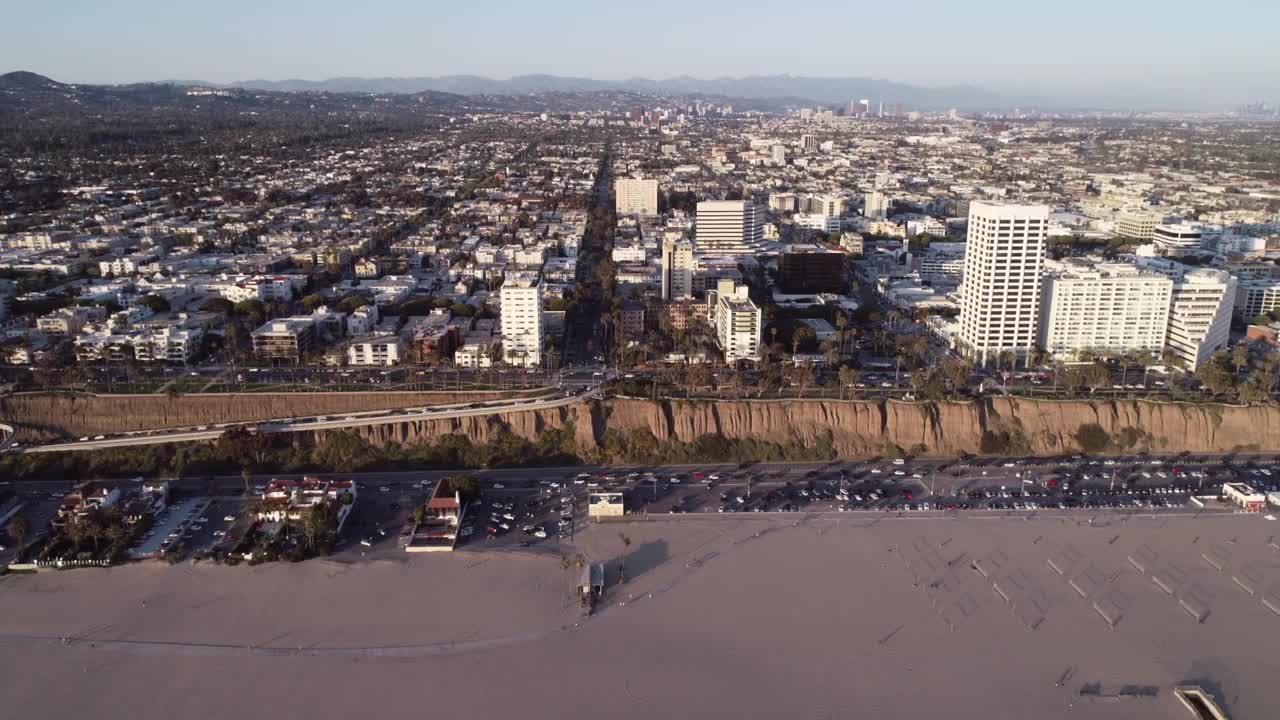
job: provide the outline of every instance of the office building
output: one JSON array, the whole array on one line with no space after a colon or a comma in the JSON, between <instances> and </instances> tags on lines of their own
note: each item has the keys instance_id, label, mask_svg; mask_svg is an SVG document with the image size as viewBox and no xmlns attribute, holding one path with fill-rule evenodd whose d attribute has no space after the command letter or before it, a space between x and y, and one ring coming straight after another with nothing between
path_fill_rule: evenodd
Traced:
<instances>
[{"instance_id":1,"label":"office building","mask_svg":"<svg viewBox=\"0 0 1280 720\"><path fill-rule=\"evenodd\" d=\"M1125 211L1120 214L1117 220L1116 233L1119 237L1137 240L1145 243L1152 242L1154 230L1159 220L1154 213L1143 211Z\"/></svg>"},{"instance_id":2,"label":"office building","mask_svg":"<svg viewBox=\"0 0 1280 720\"><path fill-rule=\"evenodd\" d=\"M540 365L543 333L541 285L536 273L528 272L510 273L500 289L501 325L501 335L504 361L509 365L535 367Z\"/></svg>"},{"instance_id":3,"label":"office building","mask_svg":"<svg viewBox=\"0 0 1280 720\"><path fill-rule=\"evenodd\" d=\"M786 150L785 146L779 144L777 145L773 145L770 150L771 154L771 159L773 164L781 166L786 164Z\"/></svg>"},{"instance_id":4,"label":"office building","mask_svg":"<svg viewBox=\"0 0 1280 720\"><path fill-rule=\"evenodd\" d=\"M793 220L796 226L805 229L815 230L827 233L833 233L841 231L842 223L839 217L833 217L818 213L799 213L794 216Z\"/></svg>"},{"instance_id":5,"label":"office building","mask_svg":"<svg viewBox=\"0 0 1280 720\"><path fill-rule=\"evenodd\" d=\"M716 290L709 292L709 302L714 301L712 319L717 341L727 363L758 360L762 314L758 307L750 300L747 287L729 279L722 279L717 284Z\"/></svg>"},{"instance_id":6,"label":"office building","mask_svg":"<svg viewBox=\"0 0 1280 720\"><path fill-rule=\"evenodd\" d=\"M960 332L957 339L962 351L981 364L998 361L1001 353L1010 352L1019 357L1025 356L1037 342L1042 272L1050 211L1048 206L1000 205L975 201L970 207L963 283L960 288L961 305Z\"/></svg>"},{"instance_id":7,"label":"office building","mask_svg":"<svg viewBox=\"0 0 1280 720\"><path fill-rule=\"evenodd\" d=\"M1171 225L1156 225L1152 231L1152 240L1157 248L1167 255L1179 255L1196 252L1201 249L1202 239L1202 233L1199 227L1186 224L1173 224Z\"/></svg>"},{"instance_id":8,"label":"office building","mask_svg":"<svg viewBox=\"0 0 1280 720\"><path fill-rule=\"evenodd\" d=\"M823 215L829 217L838 217L844 213L844 198L828 195L808 195L805 200L801 209L807 213Z\"/></svg>"},{"instance_id":9,"label":"office building","mask_svg":"<svg viewBox=\"0 0 1280 720\"><path fill-rule=\"evenodd\" d=\"M1215 352L1226 347L1229 339L1230 323L1236 292L1236 279L1222 270L1196 269L1187 272L1174 283L1167 340L1167 346L1184 364L1188 370L1195 370Z\"/></svg>"},{"instance_id":10,"label":"office building","mask_svg":"<svg viewBox=\"0 0 1280 720\"><path fill-rule=\"evenodd\" d=\"M615 181L615 207L618 215L629 215L656 216L658 212L658 180L652 179L623 178Z\"/></svg>"},{"instance_id":11,"label":"office building","mask_svg":"<svg viewBox=\"0 0 1280 720\"><path fill-rule=\"evenodd\" d=\"M398 335L390 334L366 339L352 343L348 348L348 364L354 366L392 366L400 364L404 360L405 350L405 344Z\"/></svg>"},{"instance_id":12,"label":"office building","mask_svg":"<svg viewBox=\"0 0 1280 720\"><path fill-rule=\"evenodd\" d=\"M665 301L684 299L692 296L694 273L696 269L692 243L686 239L668 239L664 242L662 257L661 299Z\"/></svg>"},{"instance_id":13,"label":"office building","mask_svg":"<svg viewBox=\"0 0 1280 720\"><path fill-rule=\"evenodd\" d=\"M865 194L864 199L864 217L871 220L886 220L889 208L889 199L885 194L878 191L874 191Z\"/></svg>"},{"instance_id":14,"label":"office building","mask_svg":"<svg viewBox=\"0 0 1280 720\"><path fill-rule=\"evenodd\" d=\"M740 255L753 254L761 247L763 240L763 214L751 201L701 201L697 205L695 232L695 242L698 252L707 255Z\"/></svg>"},{"instance_id":15,"label":"office building","mask_svg":"<svg viewBox=\"0 0 1280 720\"><path fill-rule=\"evenodd\" d=\"M785 294L836 293L842 294L850 290L845 270L845 257L843 253L820 251L814 252L790 252L781 254L779 262L780 285Z\"/></svg>"},{"instance_id":16,"label":"office building","mask_svg":"<svg viewBox=\"0 0 1280 720\"><path fill-rule=\"evenodd\" d=\"M811 134L805 134L801 136L801 143L800 143L802 151L806 153L812 153L816 151L817 147L816 137Z\"/></svg>"},{"instance_id":17,"label":"office building","mask_svg":"<svg viewBox=\"0 0 1280 720\"><path fill-rule=\"evenodd\" d=\"M1173 283L1172 279L1157 273L1144 271L1133 265L1120 263L1097 263L1081 260L1050 264L1044 280L1041 304L1040 346L1055 357L1071 360L1086 352L1097 354L1139 353L1154 358L1159 357L1165 345Z\"/></svg>"},{"instance_id":18,"label":"office building","mask_svg":"<svg viewBox=\"0 0 1280 720\"><path fill-rule=\"evenodd\" d=\"M797 195L793 193L772 193L769 197L769 210L780 213L795 212L799 209L799 199Z\"/></svg>"},{"instance_id":19,"label":"office building","mask_svg":"<svg viewBox=\"0 0 1280 720\"><path fill-rule=\"evenodd\" d=\"M1255 277L1255 278L1239 278L1234 307L1235 316L1247 323L1262 313L1267 313L1280 309L1280 278Z\"/></svg>"},{"instance_id":20,"label":"office building","mask_svg":"<svg viewBox=\"0 0 1280 720\"><path fill-rule=\"evenodd\" d=\"M315 347L315 320L307 315L273 320L269 321L252 332L251 337L255 355L263 358L274 359L300 360Z\"/></svg>"},{"instance_id":21,"label":"office building","mask_svg":"<svg viewBox=\"0 0 1280 720\"><path fill-rule=\"evenodd\" d=\"M920 265L919 270L921 279L933 283L949 284L953 285L957 284L962 280L963 274L965 251L965 243L959 242L935 242L930 244L920 259Z\"/></svg>"}]
</instances>

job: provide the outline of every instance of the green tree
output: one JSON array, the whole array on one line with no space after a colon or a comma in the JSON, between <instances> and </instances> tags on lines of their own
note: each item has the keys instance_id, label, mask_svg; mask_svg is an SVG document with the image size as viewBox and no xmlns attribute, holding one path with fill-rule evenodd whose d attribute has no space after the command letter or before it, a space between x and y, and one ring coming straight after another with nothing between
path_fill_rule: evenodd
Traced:
<instances>
[{"instance_id":1,"label":"green tree","mask_svg":"<svg viewBox=\"0 0 1280 720\"><path fill-rule=\"evenodd\" d=\"M1196 376L1209 392L1216 395L1225 393L1234 387L1234 379L1232 373L1228 370L1226 353L1218 352L1212 356L1196 370Z\"/></svg>"},{"instance_id":2,"label":"green tree","mask_svg":"<svg viewBox=\"0 0 1280 720\"><path fill-rule=\"evenodd\" d=\"M169 312L170 308L170 303L164 298L155 294L148 294L138 300L137 304L148 308L157 313Z\"/></svg>"},{"instance_id":3,"label":"green tree","mask_svg":"<svg viewBox=\"0 0 1280 720\"><path fill-rule=\"evenodd\" d=\"M352 472L376 465L380 456L377 450L361 437L351 431L340 431L325 434L313 449L311 453L312 462L327 470L341 473Z\"/></svg>"},{"instance_id":4,"label":"green tree","mask_svg":"<svg viewBox=\"0 0 1280 720\"><path fill-rule=\"evenodd\" d=\"M306 296L302 299L302 306L309 312L314 312L317 308L326 304L326 299L321 293L313 293Z\"/></svg>"},{"instance_id":5,"label":"green tree","mask_svg":"<svg viewBox=\"0 0 1280 720\"><path fill-rule=\"evenodd\" d=\"M235 306L231 301L221 297L213 297L205 301L200 307L201 311L216 313L224 315L231 315Z\"/></svg>"},{"instance_id":6,"label":"green tree","mask_svg":"<svg viewBox=\"0 0 1280 720\"><path fill-rule=\"evenodd\" d=\"M1075 435L1077 442L1083 451L1090 453L1100 453L1106 450L1111 444L1110 436L1098 423L1089 423L1080 426Z\"/></svg>"},{"instance_id":7,"label":"green tree","mask_svg":"<svg viewBox=\"0 0 1280 720\"><path fill-rule=\"evenodd\" d=\"M1277 378L1275 371L1265 367L1261 367L1254 370L1241 385L1239 389L1239 401L1244 404L1250 404L1266 402L1270 401L1276 388Z\"/></svg>"},{"instance_id":8,"label":"green tree","mask_svg":"<svg viewBox=\"0 0 1280 720\"><path fill-rule=\"evenodd\" d=\"M454 475L446 478L444 481L449 492L460 495L464 503L469 502L477 497L479 493L478 483L474 477L466 475Z\"/></svg>"}]
</instances>

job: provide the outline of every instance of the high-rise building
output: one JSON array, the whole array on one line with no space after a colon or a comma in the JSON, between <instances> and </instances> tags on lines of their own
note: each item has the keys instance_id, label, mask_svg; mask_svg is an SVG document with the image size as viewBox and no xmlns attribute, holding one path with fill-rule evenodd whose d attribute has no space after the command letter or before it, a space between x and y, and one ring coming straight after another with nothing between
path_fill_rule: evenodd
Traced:
<instances>
[{"instance_id":1,"label":"high-rise building","mask_svg":"<svg viewBox=\"0 0 1280 720\"><path fill-rule=\"evenodd\" d=\"M982 364L998 361L1001 353L1012 352L1016 357L1027 355L1037 341L1041 292L1041 277L1051 208L1044 206L1000 205L975 201L970 206L963 282L960 289L961 305L959 343L963 352Z\"/></svg>"},{"instance_id":2,"label":"high-rise building","mask_svg":"<svg viewBox=\"0 0 1280 720\"><path fill-rule=\"evenodd\" d=\"M811 134L803 134L801 137L801 148L803 152L808 153L816 152L817 147L816 137Z\"/></svg>"},{"instance_id":3,"label":"high-rise building","mask_svg":"<svg viewBox=\"0 0 1280 720\"><path fill-rule=\"evenodd\" d=\"M1166 343L1169 350L1182 361L1188 370L1194 370L1209 359L1213 353L1227 346L1229 340L1230 322L1236 294L1236 279L1224 271L1208 269L1193 269L1174 282Z\"/></svg>"},{"instance_id":4,"label":"high-rise building","mask_svg":"<svg viewBox=\"0 0 1280 720\"><path fill-rule=\"evenodd\" d=\"M780 286L785 293L799 294L808 293L845 293L850 290L845 269L845 254L835 252L819 251L817 252L790 252L781 254L779 261Z\"/></svg>"},{"instance_id":5,"label":"high-rise building","mask_svg":"<svg viewBox=\"0 0 1280 720\"><path fill-rule=\"evenodd\" d=\"M752 254L759 249L763 241L763 214L751 201L702 201L697 204L695 235L695 243L699 252L705 255L729 255Z\"/></svg>"},{"instance_id":6,"label":"high-rise building","mask_svg":"<svg viewBox=\"0 0 1280 720\"><path fill-rule=\"evenodd\" d=\"M1041 304L1040 346L1054 356L1073 358L1087 351L1099 354L1139 353L1158 358L1165 345L1173 281L1162 274L1146 271L1128 263L1093 263L1086 261L1073 260L1060 263L1051 263L1044 280Z\"/></svg>"},{"instance_id":7,"label":"high-rise building","mask_svg":"<svg viewBox=\"0 0 1280 720\"><path fill-rule=\"evenodd\" d=\"M1237 294L1237 279L1226 271L1194 268L1171 260L1138 256L1137 263L1139 267L1164 274L1173 281L1165 348L1189 370L1194 370L1214 353L1228 345L1231 317Z\"/></svg>"},{"instance_id":8,"label":"high-rise building","mask_svg":"<svg viewBox=\"0 0 1280 720\"><path fill-rule=\"evenodd\" d=\"M686 239L668 239L663 243L662 260L661 296L664 301L685 299L692 296L693 284L693 276L696 268L692 243Z\"/></svg>"},{"instance_id":9,"label":"high-rise building","mask_svg":"<svg viewBox=\"0 0 1280 720\"><path fill-rule=\"evenodd\" d=\"M656 216L658 212L658 181L654 179L623 178L615 181L615 207L618 215L629 215Z\"/></svg>"},{"instance_id":10,"label":"high-rise building","mask_svg":"<svg viewBox=\"0 0 1280 720\"><path fill-rule=\"evenodd\" d=\"M885 194L878 191L874 191L865 194L864 199L864 217L871 220L886 220L889 207L889 199Z\"/></svg>"},{"instance_id":11,"label":"high-rise building","mask_svg":"<svg viewBox=\"0 0 1280 720\"><path fill-rule=\"evenodd\" d=\"M708 293L708 300L712 305L712 320L717 340L726 362L731 364L741 360L755 361L759 359L762 312L750 299L747 287L729 279L723 279L718 282L716 289Z\"/></svg>"},{"instance_id":12,"label":"high-rise building","mask_svg":"<svg viewBox=\"0 0 1280 720\"><path fill-rule=\"evenodd\" d=\"M504 360L507 364L534 367L540 364L543 333L542 302L541 287L537 274L530 272L517 272L507 274L500 291L501 333Z\"/></svg>"},{"instance_id":13,"label":"high-rise building","mask_svg":"<svg viewBox=\"0 0 1280 720\"><path fill-rule=\"evenodd\" d=\"M781 166L786 164L786 147L780 144L771 146L771 159L773 164Z\"/></svg>"}]
</instances>

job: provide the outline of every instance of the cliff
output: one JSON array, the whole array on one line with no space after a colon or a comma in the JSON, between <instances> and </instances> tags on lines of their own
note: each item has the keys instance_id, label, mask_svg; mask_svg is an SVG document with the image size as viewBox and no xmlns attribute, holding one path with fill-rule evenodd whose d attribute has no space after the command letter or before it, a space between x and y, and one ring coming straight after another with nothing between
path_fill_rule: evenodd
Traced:
<instances>
[{"instance_id":1,"label":"cliff","mask_svg":"<svg viewBox=\"0 0 1280 720\"><path fill-rule=\"evenodd\" d=\"M1126 401L1109 402L1055 401L997 398L969 403L932 403L833 401L747 401L713 402L615 399L548 411L530 411L456 420L421 421L362 429L361 434L375 444L433 441L446 434L464 434L475 442L487 442L502 428L532 441L547 429L574 423L579 455L585 458L598 457L607 444L606 432L648 434L659 444L691 443L706 435L805 447L827 442L840 458L868 457L896 451L947 457L963 454L1055 454L1077 452L1189 452L1280 451L1280 408L1273 406L1229 406Z\"/></svg>"},{"instance_id":2,"label":"cliff","mask_svg":"<svg viewBox=\"0 0 1280 720\"><path fill-rule=\"evenodd\" d=\"M115 395L24 393L0 397L0 420L20 425L22 437L71 437L129 431L239 422L250 422L295 416L340 415L344 413L495 399L509 394L493 392L458 393L446 392L373 392L331 393L298 393L190 394L171 397L160 395Z\"/></svg>"},{"instance_id":3,"label":"cliff","mask_svg":"<svg viewBox=\"0 0 1280 720\"><path fill-rule=\"evenodd\" d=\"M489 443L502 430L535 442L548 430L573 425L578 455L585 459L619 460L617 440L623 436L660 453L707 436L796 448L820 448L840 457L857 458L896 452L951 457L963 454L1055 454L1075 452L1190 452L1280 451L1280 409L1272 405L1241 406L1125 401L1092 402L992 398L970 403L929 403L838 401L655 401L618 398L553 409L444 420L421 420L360 428L358 433L376 446L428 444L448 435L464 435L474 443ZM116 396L21 394L0 398L0 420L17 423L25 436L77 436L145 429L254 421L301 415L339 415L351 412L491 399L500 393L369 393L304 393Z\"/></svg>"}]
</instances>

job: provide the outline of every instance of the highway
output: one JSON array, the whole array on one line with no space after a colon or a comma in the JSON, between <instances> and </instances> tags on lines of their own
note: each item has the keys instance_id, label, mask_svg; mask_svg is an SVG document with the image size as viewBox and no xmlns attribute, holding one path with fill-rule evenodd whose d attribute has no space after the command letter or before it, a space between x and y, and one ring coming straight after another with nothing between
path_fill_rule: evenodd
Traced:
<instances>
[{"instance_id":1,"label":"highway","mask_svg":"<svg viewBox=\"0 0 1280 720\"><path fill-rule=\"evenodd\" d=\"M270 420L244 424L257 432L284 433L336 430L423 420L441 420L481 416L514 411L529 411L559 408L597 397L601 391L601 384L563 391L548 399L526 398L350 413L341 417L317 416ZM155 431L140 431L108 437L99 437L27 447L11 447L6 451L27 453L79 451L170 443L216 440L229 428L241 423Z\"/></svg>"}]
</instances>

